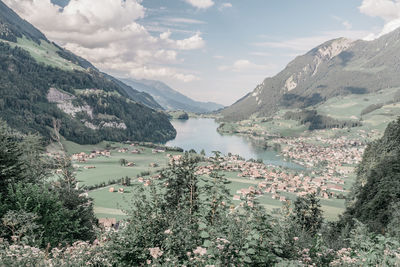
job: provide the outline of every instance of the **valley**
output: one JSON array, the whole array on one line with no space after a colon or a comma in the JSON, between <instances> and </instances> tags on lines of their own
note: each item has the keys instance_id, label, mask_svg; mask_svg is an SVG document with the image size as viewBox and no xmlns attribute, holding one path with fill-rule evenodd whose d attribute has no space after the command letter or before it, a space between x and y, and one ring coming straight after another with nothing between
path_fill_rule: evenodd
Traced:
<instances>
[{"instance_id":1,"label":"valley","mask_svg":"<svg viewBox=\"0 0 400 267\"><path fill-rule=\"evenodd\" d=\"M198 171L206 180L211 169L216 169L209 162L207 157L212 156L212 151L217 149L225 154L221 163L221 170L230 183L228 187L235 203L240 203L240 199L252 190L257 191L257 200L269 211L278 212L288 200L292 204L297 197L308 193L315 192L320 196L325 218L329 220L337 220L337 216L345 210L344 198L350 190L355 178L353 173L354 167L360 159L361 148L356 148L355 158L350 162L339 161L335 159L325 158L326 164L319 162L312 166L306 164L302 167L305 162L314 162L308 158L296 164L283 160L283 158L290 160L290 156L286 155L283 148L281 160L278 152L260 147L249 141L243 141L242 137L226 136L221 136L220 140L209 137L212 133L216 134L216 124L210 119L204 123L198 119L191 119L184 124L190 123L190 128L177 127L180 121L172 122L178 130L177 141L170 141L166 145L181 146L187 150L194 148L200 152L200 146L204 149L205 157L199 155L202 159ZM139 146L125 145L121 143L103 143L96 146L81 146L67 141L63 144L70 155L83 152L88 155L93 151L109 151L108 155L89 158L84 162L74 161L77 178L79 185L88 187L88 193L94 200L96 215L100 218L113 218L120 219L124 218L122 210L127 208L132 197L132 187L142 186L145 181L156 179L159 171L167 167L171 156L182 156L183 152L176 152L164 151L160 153L154 153L153 148ZM116 181L125 177L129 177L131 181L131 186L125 186L118 182L108 185L110 180ZM122 158L135 164L131 166L121 166L120 162ZM197 136L190 131L202 128L201 135ZM341 150L343 154L351 156L351 151ZM296 148L295 144L286 144L290 148ZM123 194L116 191L120 188L124 188ZM115 192L109 193L110 188L116 188ZM217 143L207 143L212 140ZM241 156L234 156L237 152ZM260 164L256 159L262 160ZM225 142L227 146L221 146Z\"/></svg>"}]
</instances>

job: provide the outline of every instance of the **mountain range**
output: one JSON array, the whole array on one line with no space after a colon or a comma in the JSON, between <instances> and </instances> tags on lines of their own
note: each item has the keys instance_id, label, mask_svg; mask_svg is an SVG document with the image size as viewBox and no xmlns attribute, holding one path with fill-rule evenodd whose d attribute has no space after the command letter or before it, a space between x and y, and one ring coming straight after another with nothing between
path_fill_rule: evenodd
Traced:
<instances>
[{"instance_id":1,"label":"mountain range","mask_svg":"<svg viewBox=\"0 0 400 267\"><path fill-rule=\"evenodd\" d=\"M22 133L40 133L48 143L53 135L53 126L61 123L59 130L60 134L69 140L79 143L96 143L103 140L118 141L129 140L163 142L175 137L176 132L165 113L161 111L162 107L147 93L137 91L115 78L98 70L88 61L64 49L47 39L45 35L21 18L0 0L0 118L8 123L8 125Z\"/></svg>"},{"instance_id":2,"label":"mountain range","mask_svg":"<svg viewBox=\"0 0 400 267\"><path fill-rule=\"evenodd\" d=\"M173 89L164 83L159 81L149 80L120 79L125 83L129 85L136 90L145 92L149 94L166 110L181 110L189 112L200 113L206 113L218 110L225 107L219 104L211 102L202 102L196 101L184 95Z\"/></svg>"},{"instance_id":3,"label":"mountain range","mask_svg":"<svg viewBox=\"0 0 400 267\"><path fill-rule=\"evenodd\" d=\"M354 40L342 38L331 40L313 49L304 55L298 57L288 64L285 69L273 77L267 78L252 91L232 105L221 112L224 121L236 121L246 119L252 116L267 117L272 115L280 109L312 107L333 97L341 95L355 94L361 95L389 88L400 87L400 28L373 41Z\"/></svg>"}]
</instances>

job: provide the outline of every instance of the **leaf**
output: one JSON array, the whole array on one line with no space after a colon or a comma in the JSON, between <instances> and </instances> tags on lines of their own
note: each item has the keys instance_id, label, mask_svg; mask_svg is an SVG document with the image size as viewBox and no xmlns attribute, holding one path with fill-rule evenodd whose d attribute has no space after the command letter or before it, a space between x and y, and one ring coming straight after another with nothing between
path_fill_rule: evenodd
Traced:
<instances>
[{"instance_id":1,"label":"leaf","mask_svg":"<svg viewBox=\"0 0 400 267\"><path fill-rule=\"evenodd\" d=\"M255 254L256 253L255 249L251 248L247 250L247 254Z\"/></svg>"},{"instance_id":2,"label":"leaf","mask_svg":"<svg viewBox=\"0 0 400 267\"><path fill-rule=\"evenodd\" d=\"M250 257L246 256L244 259L245 262L248 263L252 263L252 261Z\"/></svg>"},{"instance_id":3,"label":"leaf","mask_svg":"<svg viewBox=\"0 0 400 267\"><path fill-rule=\"evenodd\" d=\"M203 246L207 248L211 246L212 244L213 243L209 240L205 240L203 244Z\"/></svg>"},{"instance_id":4,"label":"leaf","mask_svg":"<svg viewBox=\"0 0 400 267\"><path fill-rule=\"evenodd\" d=\"M199 223L199 229L202 230L206 229L207 227L208 226L204 223L203 222Z\"/></svg>"},{"instance_id":5,"label":"leaf","mask_svg":"<svg viewBox=\"0 0 400 267\"><path fill-rule=\"evenodd\" d=\"M206 239L204 238L209 238L210 236L208 232L204 231L203 230L200 234L200 237Z\"/></svg>"}]
</instances>

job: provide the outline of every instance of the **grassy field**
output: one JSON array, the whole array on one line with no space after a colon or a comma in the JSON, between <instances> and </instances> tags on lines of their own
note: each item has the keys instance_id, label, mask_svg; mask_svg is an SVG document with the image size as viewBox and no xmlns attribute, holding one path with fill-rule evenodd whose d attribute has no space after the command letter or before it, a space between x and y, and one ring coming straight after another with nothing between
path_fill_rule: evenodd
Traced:
<instances>
[{"instance_id":1,"label":"grassy field","mask_svg":"<svg viewBox=\"0 0 400 267\"><path fill-rule=\"evenodd\" d=\"M40 45L31 40L24 37L18 39L17 43L8 42L9 45L14 46L20 47L29 52L30 54L37 62L56 67L60 68L64 70L84 70L80 66L76 65L61 57L56 52L60 50L53 44L42 41Z\"/></svg>"},{"instance_id":2,"label":"grassy field","mask_svg":"<svg viewBox=\"0 0 400 267\"><path fill-rule=\"evenodd\" d=\"M364 95L351 95L332 98L320 105L317 109L318 113L322 114L327 115L334 118L346 120L351 119L361 119L361 111L367 107L373 104L384 104L394 99L396 93L399 92L400 88L393 88L391 89L386 89L382 91L376 93ZM396 114L399 115L399 113Z\"/></svg>"},{"instance_id":3,"label":"grassy field","mask_svg":"<svg viewBox=\"0 0 400 267\"><path fill-rule=\"evenodd\" d=\"M128 176L128 177L135 178L144 172L154 173L168 166L168 159L166 155L169 154L175 155L177 152L153 153L151 148L136 146L131 147L127 145L116 143L108 143L104 142L97 145L90 145L82 146L68 141L63 143L68 154L72 154L82 152L88 153L94 150L104 150L108 144L111 150L111 157L100 156L83 163L75 163L80 166L77 171L77 179L81 185L93 185ZM116 151L121 148L130 148L130 150L137 149L141 150L142 154L122 153ZM130 162L134 162L135 166L129 167L121 166L120 159L124 159ZM150 163L156 163L159 167L151 167ZM94 166L94 169L85 169L85 166Z\"/></svg>"}]
</instances>

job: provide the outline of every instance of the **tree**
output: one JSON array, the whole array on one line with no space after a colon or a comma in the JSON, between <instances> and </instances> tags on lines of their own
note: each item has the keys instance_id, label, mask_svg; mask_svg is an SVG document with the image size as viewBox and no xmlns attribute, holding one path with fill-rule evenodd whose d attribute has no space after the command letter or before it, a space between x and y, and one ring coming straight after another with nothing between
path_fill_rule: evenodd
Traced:
<instances>
[{"instance_id":1,"label":"tree","mask_svg":"<svg viewBox=\"0 0 400 267\"><path fill-rule=\"evenodd\" d=\"M24 175L27 167L21 159L22 153L16 139L14 135L12 135L11 131L4 122L0 120L0 192L3 198L5 198L9 191L9 187L24 179Z\"/></svg>"},{"instance_id":2,"label":"tree","mask_svg":"<svg viewBox=\"0 0 400 267\"><path fill-rule=\"evenodd\" d=\"M400 202L400 117L398 120L389 124L382 138L369 144L364 153L363 158L357 169L357 178L347 202L347 208L342 219L342 224L352 226L355 218L364 224L368 225L369 229L377 233L386 234L388 225L393 222L395 215L393 206Z\"/></svg>"},{"instance_id":3,"label":"tree","mask_svg":"<svg viewBox=\"0 0 400 267\"><path fill-rule=\"evenodd\" d=\"M87 196L87 193L80 189L76 180L74 170L71 162L69 158L61 158L58 159L58 168L62 170L59 180L53 185L59 196L60 201L62 201L63 207L67 209L70 217L68 218L70 225L68 228L69 234L68 238L73 241L78 240L93 241L95 238L95 226L97 225L98 221L94 213L93 206L93 200Z\"/></svg>"},{"instance_id":4,"label":"tree","mask_svg":"<svg viewBox=\"0 0 400 267\"><path fill-rule=\"evenodd\" d=\"M266 214L265 209L259 206L253 196L249 197L244 203L242 208L235 209L231 204L231 196L225 186L226 180L216 172L202 180L196 173L197 157L186 153L179 161L173 162L169 168L163 172L160 179L152 180L148 187L138 186L133 188L134 192L131 207L127 212L128 217L126 226L113 235L111 249L114 258L121 266L139 266L147 264L153 264L159 266L203 266L207 265L226 266L270 266L277 262L276 251L279 246L278 238L273 237L274 232L270 216ZM217 165L220 159L218 153L214 158Z\"/></svg>"},{"instance_id":5,"label":"tree","mask_svg":"<svg viewBox=\"0 0 400 267\"><path fill-rule=\"evenodd\" d=\"M6 123L0 120L0 192L4 199L9 192L9 188L20 182L35 183L42 182L47 177L48 177L52 162L49 158L44 156L44 150L41 138L37 135L23 135L9 128Z\"/></svg>"},{"instance_id":6,"label":"tree","mask_svg":"<svg viewBox=\"0 0 400 267\"><path fill-rule=\"evenodd\" d=\"M304 197L298 197L294 203L294 211L293 218L296 223L303 230L314 236L321 227L323 220L323 218L320 201L317 197L315 193L311 193Z\"/></svg>"},{"instance_id":7,"label":"tree","mask_svg":"<svg viewBox=\"0 0 400 267\"><path fill-rule=\"evenodd\" d=\"M126 159L122 158L119 160L120 165L122 166L126 166L128 162Z\"/></svg>"}]
</instances>

